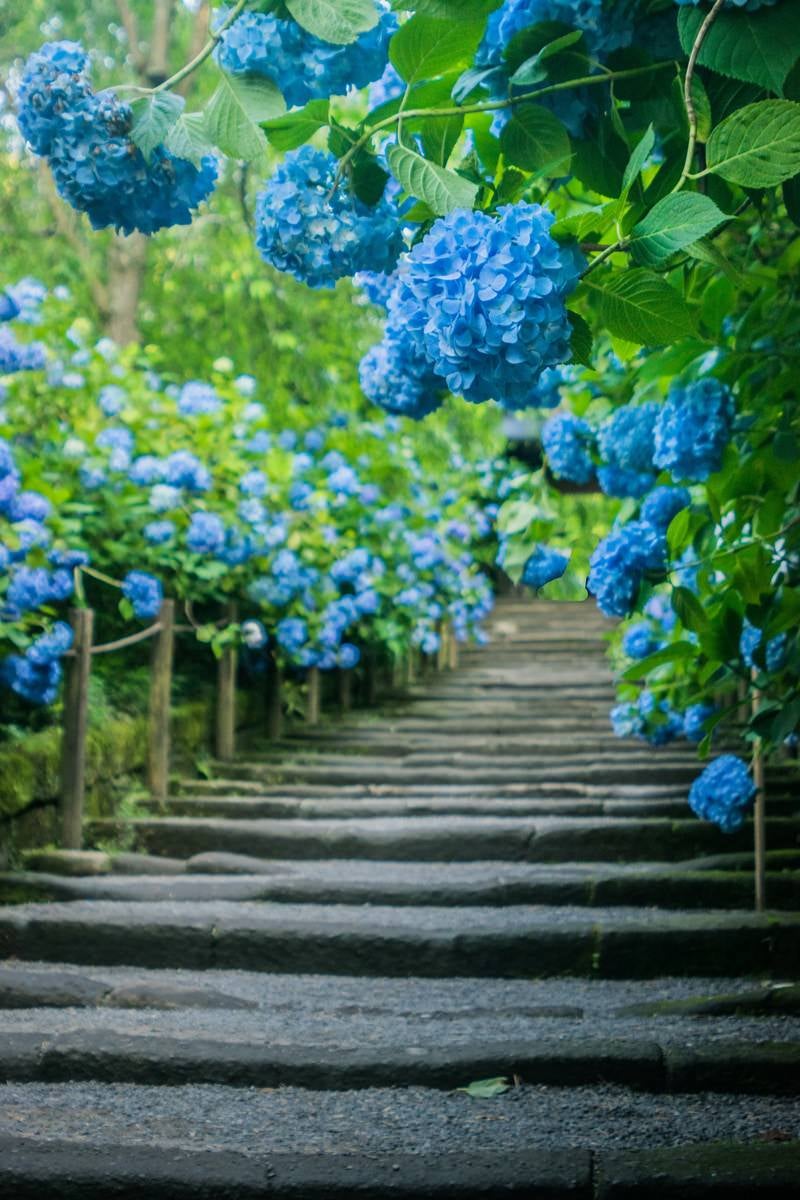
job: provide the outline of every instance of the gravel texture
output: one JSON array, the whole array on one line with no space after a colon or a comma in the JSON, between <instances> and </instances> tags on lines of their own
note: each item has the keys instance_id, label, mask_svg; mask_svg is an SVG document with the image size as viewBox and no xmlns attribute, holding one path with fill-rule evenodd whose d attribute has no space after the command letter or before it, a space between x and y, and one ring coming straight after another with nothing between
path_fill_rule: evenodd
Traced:
<instances>
[{"instance_id":1,"label":"gravel texture","mask_svg":"<svg viewBox=\"0 0 800 1200\"><path fill-rule=\"evenodd\" d=\"M800 1111L795 1101L763 1097L735 1097L707 1093L651 1097L621 1087L561 1088L523 1086L491 1099L476 1099L462 1093L442 1093L420 1088L366 1089L359 1092L317 1092L294 1088L238 1089L210 1086L155 1088L132 1085L0 1085L0 1131L45 1139L62 1138L96 1144L190 1145L197 1149L229 1149L260 1154L284 1151L333 1154L363 1151L376 1154L397 1152L430 1153L463 1150L533 1147L638 1148L726 1140L745 1142L800 1138Z\"/></svg>"}]
</instances>

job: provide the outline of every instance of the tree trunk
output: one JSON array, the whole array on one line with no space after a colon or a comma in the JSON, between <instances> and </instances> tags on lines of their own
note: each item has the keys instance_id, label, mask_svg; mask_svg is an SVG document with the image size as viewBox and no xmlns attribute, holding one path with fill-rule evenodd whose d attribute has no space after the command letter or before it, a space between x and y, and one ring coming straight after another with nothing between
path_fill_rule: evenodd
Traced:
<instances>
[{"instance_id":1,"label":"tree trunk","mask_svg":"<svg viewBox=\"0 0 800 1200\"><path fill-rule=\"evenodd\" d=\"M126 237L116 236L110 246L108 260L108 313L106 330L109 336L121 346L140 340L137 317L139 301L145 276L147 253L147 237L137 233Z\"/></svg>"}]
</instances>

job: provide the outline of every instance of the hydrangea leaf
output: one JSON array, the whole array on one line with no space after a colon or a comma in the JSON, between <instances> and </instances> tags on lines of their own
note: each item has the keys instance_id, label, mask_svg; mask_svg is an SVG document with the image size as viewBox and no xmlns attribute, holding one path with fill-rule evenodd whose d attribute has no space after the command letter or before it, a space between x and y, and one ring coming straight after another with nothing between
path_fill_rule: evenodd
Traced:
<instances>
[{"instance_id":1,"label":"hydrangea leaf","mask_svg":"<svg viewBox=\"0 0 800 1200\"><path fill-rule=\"evenodd\" d=\"M637 661L625 670L621 678L628 682L634 682L647 676L654 669L668 663L688 659L695 658L697 654L697 645L687 641L679 641L663 648L644 658Z\"/></svg>"},{"instance_id":2,"label":"hydrangea leaf","mask_svg":"<svg viewBox=\"0 0 800 1200\"><path fill-rule=\"evenodd\" d=\"M423 201L439 216L459 208L472 208L478 192L478 186L454 172L429 162L420 155L402 146L396 145L389 150L388 159L392 173L407 193Z\"/></svg>"},{"instance_id":3,"label":"hydrangea leaf","mask_svg":"<svg viewBox=\"0 0 800 1200\"><path fill-rule=\"evenodd\" d=\"M517 86L524 86L533 84L545 78L548 70L543 66L544 61L579 41L583 35L580 30L573 30L554 39L524 61L516 70L510 78L510 84Z\"/></svg>"},{"instance_id":4,"label":"hydrangea leaf","mask_svg":"<svg viewBox=\"0 0 800 1200\"><path fill-rule=\"evenodd\" d=\"M433 119L425 121L420 130L425 156L430 160L441 165L445 166L462 131L465 119L460 114L445 118Z\"/></svg>"},{"instance_id":5,"label":"hydrangea leaf","mask_svg":"<svg viewBox=\"0 0 800 1200\"><path fill-rule=\"evenodd\" d=\"M655 141L654 125L650 124L632 152L627 165L623 174L621 199L625 199L644 166L653 149Z\"/></svg>"},{"instance_id":6,"label":"hydrangea leaf","mask_svg":"<svg viewBox=\"0 0 800 1200\"><path fill-rule=\"evenodd\" d=\"M719 12L706 34L698 59L699 64L723 75L762 86L780 95L787 75L800 56L800 26L794 5L788 3L752 12L744 11ZM707 12L704 8L683 7L678 15L678 27L681 43L686 53L690 52Z\"/></svg>"},{"instance_id":7,"label":"hydrangea leaf","mask_svg":"<svg viewBox=\"0 0 800 1200\"><path fill-rule=\"evenodd\" d=\"M295 149L307 142L321 128L329 124L329 100L312 100L303 108L261 122L261 127L265 132L270 143L278 150L287 151Z\"/></svg>"},{"instance_id":8,"label":"hydrangea leaf","mask_svg":"<svg viewBox=\"0 0 800 1200\"><path fill-rule=\"evenodd\" d=\"M493 11L500 7L504 0L393 0L392 9L396 11L412 11L443 20L473 20L484 19Z\"/></svg>"},{"instance_id":9,"label":"hydrangea leaf","mask_svg":"<svg viewBox=\"0 0 800 1200\"><path fill-rule=\"evenodd\" d=\"M180 117L185 104L184 98L168 90L134 100L131 105L134 115L130 136L148 162L155 148L164 142L166 136Z\"/></svg>"},{"instance_id":10,"label":"hydrangea leaf","mask_svg":"<svg viewBox=\"0 0 800 1200\"><path fill-rule=\"evenodd\" d=\"M768 100L746 106L730 115L713 130L707 145L707 169L730 182L749 188L773 187L791 178L800 171L800 104L787 100Z\"/></svg>"},{"instance_id":11,"label":"hydrangea leaf","mask_svg":"<svg viewBox=\"0 0 800 1200\"><path fill-rule=\"evenodd\" d=\"M539 105L526 104L517 110L503 129L500 139L501 150L508 161L530 172L554 176L563 175L568 171L571 157L571 147L569 137L564 126L550 111Z\"/></svg>"},{"instance_id":12,"label":"hydrangea leaf","mask_svg":"<svg viewBox=\"0 0 800 1200\"><path fill-rule=\"evenodd\" d=\"M249 161L258 158L266 151L264 135L259 126L262 121L279 116L285 109L284 100L276 84L267 77L235 77L223 74L219 84L205 109L205 128L208 135L227 157Z\"/></svg>"},{"instance_id":13,"label":"hydrangea leaf","mask_svg":"<svg viewBox=\"0 0 800 1200\"><path fill-rule=\"evenodd\" d=\"M615 336L639 345L662 345L694 333L694 321L690 311L679 293L660 277L642 268L608 274L601 285L591 275L583 281L600 302L600 322L608 332Z\"/></svg>"},{"instance_id":14,"label":"hydrangea leaf","mask_svg":"<svg viewBox=\"0 0 800 1200\"><path fill-rule=\"evenodd\" d=\"M572 327L572 333L570 341L570 347L573 360L585 366L591 367L591 356L593 344L593 337L590 327L580 314L568 310L568 318Z\"/></svg>"},{"instance_id":15,"label":"hydrangea leaf","mask_svg":"<svg viewBox=\"0 0 800 1200\"><path fill-rule=\"evenodd\" d=\"M204 113L186 113L181 115L169 131L163 143L170 152L199 166L201 159L206 155L213 153L214 147L207 134Z\"/></svg>"},{"instance_id":16,"label":"hydrangea leaf","mask_svg":"<svg viewBox=\"0 0 800 1200\"><path fill-rule=\"evenodd\" d=\"M372 0L285 0L286 7L293 18L306 30L324 41L336 44L349 44L356 40L359 35L375 27L379 19L378 9Z\"/></svg>"},{"instance_id":17,"label":"hydrangea leaf","mask_svg":"<svg viewBox=\"0 0 800 1200\"><path fill-rule=\"evenodd\" d=\"M688 588L680 586L674 588L672 594L672 606L683 626L687 629L698 633L705 632L709 625L709 619L701 602Z\"/></svg>"},{"instance_id":18,"label":"hydrangea leaf","mask_svg":"<svg viewBox=\"0 0 800 1200\"><path fill-rule=\"evenodd\" d=\"M483 23L463 20L456 22L439 20L422 15L417 15L403 25L392 38L390 45L390 61L407 84L412 84L442 75L446 71L467 66L473 57L483 33Z\"/></svg>"},{"instance_id":19,"label":"hydrangea leaf","mask_svg":"<svg viewBox=\"0 0 800 1200\"><path fill-rule=\"evenodd\" d=\"M633 258L639 263L646 266L659 266L664 264L674 253L706 236L727 218L710 198L699 193L680 192L666 197L655 204L648 214L635 225L630 235L630 247Z\"/></svg>"}]
</instances>

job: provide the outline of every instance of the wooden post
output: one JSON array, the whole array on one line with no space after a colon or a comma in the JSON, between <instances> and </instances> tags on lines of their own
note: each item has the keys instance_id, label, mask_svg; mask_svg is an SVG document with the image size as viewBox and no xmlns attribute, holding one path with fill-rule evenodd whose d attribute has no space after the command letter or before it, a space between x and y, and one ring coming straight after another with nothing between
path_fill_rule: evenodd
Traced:
<instances>
[{"instance_id":1,"label":"wooden post","mask_svg":"<svg viewBox=\"0 0 800 1200\"><path fill-rule=\"evenodd\" d=\"M76 850L82 848L82 826L85 791L86 740L88 724L88 692L91 667L94 615L91 609L74 609L69 616L73 632L73 655L69 658L64 700L63 725L61 756L61 842L64 849Z\"/></svg>"},{"instance_id":2,"label":"wooden post","mask_svg":"<svg viewBox=\"0 0 800 1200\"><path fill-rule=\"evenodd\" d=\"M455 631L451 628L450 632L449 643L448 665L450 670L457 670L459 663L459 648L457 639L455 635Z\"/></svg>"},{"instance_id":3,"label":"wooden post","mask_svg":"<svg viewBox=\"0 0 800 1200\"><path fill-rule=\"evenodd\" d=\"M319 724L320 714L321 692L321 680L319 668L314 665L307 670L307 693L305 719L307 724L313 726Z\"/></svg>"},{"instance_id":4,"label":"wooden post","mask_svg":"<svg viewBox=\"0 0 800 1200\"><path fill-rule=\"evenodd\" d=\"M236 685L238 654L235 647L229 645L223 652L218 662L218 679L216 725L216 756L223 761L231 761L235 755L236 721ZM238 622L238 606L233 602L227 606L225 617L229 624Z\"/></svg>"},{"instance_id":5,"label":"wooden post","mask_svg":"<svg viewBox=\"0 0 800 1200\"><path fill-rule=\"evenodd\" d=\"M282 683L282 672L274 656L269 653L267 672L266 717L266 734L269 739L275 741L280 740L283 734Z\"/></svg>"},{"instance_id":6,"label":"wooden post","mask_svg":"<svg viewBox=\"0 0 800 1200\"><path fill-rule=\"evenodd\" d=\"M154 636L152 653L148 727L148 785L153 799L166 801L169 785L171 696L174 644L175 605L174 600L164 599L159 615L160 631Z\"/></svg>"},{"instance_id":7,"label":"wooden post","mask_svg":"<svg viewBox=\"0 0 800 1200\"><path fill-rule=\"evenodd\" d=\"M756 792L754 804L754 887L755 909L758 913L766 910L766 810L765 768L762 741L759 737L754 744L752 769ZM752 696L752 712L754 717L758 712L762 695L758 690L754 690ZM757 671L753 669L753 679L757 676Z\"/></svg>"},{"instance_id":8,"label":"wooden post","mask_svg":"<svg viewBox=\"0 0 800 1200\"><path fill-rule=\"evenodd\" d=\"M417 652L413 646L409 646L405 662L405 682L406 686L411 686L415 682L416 672L416 656Z\"/></svg>"},{"instance_id":9,"label":"wooden post","mask_svg":"<svg viewBox=\"0 0 800 1200\"><path fill-rule=\"evenodd\" d=\"M338 687L339 703L340 709L344 712L349 711L352 707L352 685L353 673L351 669L340 668L338 671Z\"/></svg>"},{"instance_id":10,"label":"wooden post","mask_svg":"<svg viewBox=\"0 0 800 1200\"><path fill-rule=\"evenodd\" d=\"M437 630L439 637L439 643L435 660L435 666L438 671L443 671L447 664L449 651L448 647L449 643L449 626L444 622L439 622Z\"/></svg>"},{"instance_id":11,"label":"wooden post","mask_svg":"<svg viewBox=\"0 0 800 1200\"><path fill-rule=\"evenodd\" d=\"M373 646L369 646L367 650L364 661L365 669L364 673L365 691L365 697L367 706L372 706L377 702L378 688L377 668L375 650Z\"/></svg>"}]
</instances>

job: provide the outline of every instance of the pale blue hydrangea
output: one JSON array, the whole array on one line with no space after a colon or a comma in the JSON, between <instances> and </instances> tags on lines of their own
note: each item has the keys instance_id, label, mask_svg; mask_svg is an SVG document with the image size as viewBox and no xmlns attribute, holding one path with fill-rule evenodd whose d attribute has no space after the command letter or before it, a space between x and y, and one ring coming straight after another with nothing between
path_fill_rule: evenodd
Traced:
<instances>
[{"instance_id":1,"label":"pale blue hydrangea","mask_svg":"<svg viewBox=\"0 0 800 1200\"><path fill-rule=\"evenodd\" d=\"M214 387L204 382L195 380L185 383L181 389L178 401L178 411L185 416L208 415L218 412L221 407L221 401Z\"/></svg>"},{"instance_id":2,"label":"pale blue hydrangea","mask_svg":"<svg viewBox=\"0 0 800 1200\"><path fill-rule=\"evenodd\" d=\"M599 608L607 616L627 617L633 609L642 581L648 571L664 571L666 563L666 547L664 539L653 527L643 522L630 522L621 528L612 530L599 544L591 556L587 589L596 599Z\"/></svg>"},{"instance_id":3,"label":"pale blue hydrangea","mask_svg":"<svg viewBox=\"0 0 800 1200\"><path fill-rule=\"evenodd\" d=\"M216 554L222 549L225 543L225 526L220 517L215 514L202 511L197 511L192 514L189 527L186 534L186 545L191 552L201 554Z\"/></svg>"},{"instance_id":4,"label":"pale blue hydrangea","mask_svg":"<svg viewBox=\"0 0 800 1200\"><path fill-rule=\"evenodd\" d=\"M166 520L149 522L144 526L143 533L146 540L152 545L160 546L165 544L171 540L175 534L175 525L170 521Z\"/></svg>"},{"instance_id":5,"label":"pale blue hydrangea","mask_svg":"<svg viewBox=\"0 0 800 1200\"><path fill-rule=\"evenodd\" d=\"M548 459L549 468L555 476L580 485L588 484L594 479L595 467L591 457L595 436L594 432L587 422L569 413L558 413L545 423L542 430L542 444Z\"/></svg>"},{"instance_id":6,"label":"pale blue hydrangea","mask_svg":"<svg viewBox=\"0 0 800 1200\"><path fill-rule=\"evenodd\" d=\"M266 13L244 11L223 34L217 52L220 67L231 73L265 75L276 81L290 107L302 106L312 99L344 94L379 79L387 64L389 39L397 27L396 17L388 11L388 4L379 3L380 17L378 24L348 45L333 44L320 40L294 21ZM219 24L228 10L224 8L217 11L215 23Z\"/></svg>"},{"instance_id":7,"label":"pale blue hydrangea","mask_svg":"<svg viewBox=\"0 0 800 1200\"><path fill-rule=\"evenodd\" d=\"M690 807L699 818L716 823L724 832L734 832L743 826L754 797L756 789L745 762L735 755L725 754L712 762L692 784L688 800Z\"/></svg>"},{"instance_id":8,"label":"pale blue hydrangea","mask_svg":"<svg viewBox=\"0 0 800 1200\"><path fill-rule=\"evenodd\" d=\"M118 415L123 409L127 401L127 393L124 388L114 384L104 386L100 391L98 395L98 403L105 416L112 417Z\"/></svg>"},{"instance_id":9,"label":"pale blue hydrangea","mask_svg":"<svg viewBox=\"0 0 800 1200\"><path fill-rule=\"evenodd\" d=\"M674 383L659 414L655 430L655 446L654 461L657 467L668 470L676 480L702 481L721 467L723 455L731 436L735 410L733 398L729 388L715 378L708 377L685 385Z\"/></svg>"},{"instance_id":10,"label":"pale blue hydrangea","mask_svg":"<svg viewBox=\"0 0 800 1200\"><path fill-rule=\"evenodd\" d=\"M332 287L338 279L364 270L391 271L403 247L402 233L396 208L383 198L374 206L367 206L350 191L344 179L333 191L338 160L328 152L308 145L289 153L268 180L258 198L256 213L256 245L263 259L279 270L287 272L311 287Z\"/></svg>"},{"instance_id":11,"label":"pale blue hydrangea","mask_svg":"<svg viewBox=\"0 0 800 1200\"><path fill-rule=\"evenodd\" d=\"M564 300L575 285L582 265L578 250L556 242L548 232L555 217L538 204L501 205L496 217L460 208L439 219L399 266L396 317L425 354L450 391L474 403L490 399L519 403L523 396L532 396L543 370L569 360L571 328Z\"/></svg>"},{"instance_id":12,"label":"pale blue hydrangea","mask_svg":"<svg viewBox=\"0 0 800 1200\"><path fill-rule=\"evenodd\" d=\"M209 470L192 452L184 450L178 450L169 455L164 464L164 477L167 484L177 488L185 488L192 492L205 492L211 487L211 476Z\"/></svg>"},{"instance_id":13,"label":"pale blue hydrangea","mask_svg":"<svg viewBox=\"0 0 800 1200\"><path fill-rule=\"evenodd\" d=\"M46 360L44 346L40 342L20 343L9 329L2 327L0 331L0 376L28 370L41 370L45 365Z\"/></svg>"}]
</instances>

